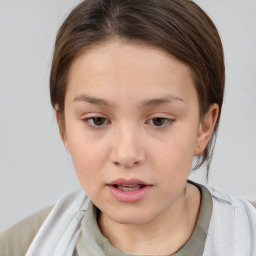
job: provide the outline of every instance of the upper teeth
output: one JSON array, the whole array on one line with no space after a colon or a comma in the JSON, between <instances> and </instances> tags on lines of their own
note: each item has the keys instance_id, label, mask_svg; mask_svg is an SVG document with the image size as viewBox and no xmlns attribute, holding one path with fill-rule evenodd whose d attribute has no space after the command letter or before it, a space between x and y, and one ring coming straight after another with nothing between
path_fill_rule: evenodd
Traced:
<instances>
[{"instance_id":1,"label":"upper teeth","mask_svg":"<svg viewBox=\"0 0 256 256\"><path fill-rule=\"evenodd\" d=\"M143 186L140 184L131 184L133 185L129 184L120 184L122 185L117 185L117 189L121 190L122 191L127 191L138 190Z\"/></svg>"},{"instance_id":2,"label":"upper teeth","mask_svg":"<svg viewBox=\"0 0 256 256\"><path fill-rule=\"evenodd\" d=\"M140 184L134 184L132 185L128 184L122 184L119 186L130 187L135 187L139 185Z\"/></svg>"}]
</instances>

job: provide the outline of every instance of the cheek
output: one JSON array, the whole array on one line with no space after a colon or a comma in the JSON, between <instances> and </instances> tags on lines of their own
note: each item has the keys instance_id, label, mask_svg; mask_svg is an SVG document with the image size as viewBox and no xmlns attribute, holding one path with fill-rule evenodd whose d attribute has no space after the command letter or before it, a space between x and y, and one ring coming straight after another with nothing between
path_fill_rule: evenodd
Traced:
<instances>
[{"instance_id":1,"label":"cheek","mask_svg":"<svg viewBox=\"0 0 256 256\"><path fill-rule=\"evenodd\" d=\"M100 166L102 163L102 158L105 158L104 153L101 147L96 144L91 144L87 142L83 143L80 140L77 144L73 141L69 145L70 151L76 172L87 173L97 169L97 166Z\"/></svg>"},{"instance_id":2,"label":"cheek","mask_svg":"<svg viewBox=\"0 0 256 256\"><path fill-rule=\"evenodd\" d=\"M152 153L151 158L155 159L154 168L159 171L157 176L167 185L165 186L170 186L170 179L172 182L172 184L179 183L183 180L187 179L191 169L193 158L194 149L196 140L196 132L187 131L186 133L183 129L180 129L179 132L175 132L169 136L163 141L154 146L155 150Z\"/></svg>"},{"instance_id":3,"label":"cheek","mask_svg":"<svg viewBox=\"0 0 256 256\"><path fill-rule=\"evenodd\" d=\"M70 153L72 157L74 168L78 179L80 183L84 190L90 198L97 193L98 189L101 188L102 177L103 163L102 159L105 158L104 153L102 150L102 147L98 147L94 143L93 147L90 143L75 143L72 141L70 149ZM94 185L97 184L97 186Z\"/></svg>"},{"instance_id":4,"label":"cheek","mask_svg":"<svg viewBox=\"0 0 256 256\"><path fill-rule=\"evenodd\" d=\"M158 157L164 162L169 162L169 164L173 163L172 165L175 163L185 164L188 162L190 162L193 157L194 150L196 143L196 131L192 131L192 128L191 130L186 132L184 129L180 129L177 131L173 132L170 136L166 136L165 140L164 141L160 141L156 147L155 145L155 154L158 154Z\"/></svg>"},{"instance_id":5,"label":"cheek","mask_svg":"<svg viewBox=\"0 0 256 256\"><path fill-rule=\"evenodd\" d=\"M68 149L71 155L73 162L75 170L78 176L78 178L86 176L92 178L98 173L103 162L106 157L106 150L104 151L103 141L93 139L92 136L84 131L83 126L79 125L72 124L68 123L66 131L67 131L67 141Z\"/></svg>"}]
</instances>

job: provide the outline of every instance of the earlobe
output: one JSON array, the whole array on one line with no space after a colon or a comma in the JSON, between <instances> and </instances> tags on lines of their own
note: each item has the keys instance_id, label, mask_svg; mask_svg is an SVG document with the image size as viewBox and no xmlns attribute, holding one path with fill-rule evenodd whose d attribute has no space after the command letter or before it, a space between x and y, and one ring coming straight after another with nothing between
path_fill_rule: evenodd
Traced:
<instances>
[{"instance_id":1,"label":"earlobe","mask_svg":"<svg viewBox=\"0 0 256 256\"><path fill-rule=\"evenodd\" d=\"M194 156L199 155L203 152L208 143L210 139L216 123L218 116L219 112L219 108L218 104L215 103L211 105L210 106L208 111L200 122L198 131L196 143L194 152Z\"/></svg>"},{"instance_id":2,"label":"earlobe","mask_svg":"<svg viewBox=\"0 0 256 256\"><path fill-rule=\"evenodd\" d=\"M66 136L64 128L64 124L60 113L58 110L55 110L56 120L58 125L59 131L61 138L62 141L67 151L69 152L69 149Z\"/></svg>"}]
</instances>

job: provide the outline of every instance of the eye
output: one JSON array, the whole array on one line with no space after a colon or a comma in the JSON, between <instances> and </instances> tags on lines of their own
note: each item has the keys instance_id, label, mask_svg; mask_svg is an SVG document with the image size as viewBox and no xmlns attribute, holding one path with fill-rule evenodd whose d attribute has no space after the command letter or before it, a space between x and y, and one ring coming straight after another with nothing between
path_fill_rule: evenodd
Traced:
<instances>
[{"instance_id":1,"label":"eye","mask_svg":"<svg viewBox=\"0 0 256 256\"><path fill-rule=\"evenodd\" d=\"M169 118L157 117L155 118L153 118L148 121L149 124L157 127L164 127L170 125L173 121L173 120Z\"/></svg>"},{"instance_id":2,"label":"eye","mask_svg":"<svg viewBox=\"0 0 256 256\"><path fill-rule=\"evenodd\" d=\"M109 124L109 120L107 118L101 117L89 117L91 118L87 118L83 120L86 123L92 126L99 127Z\"/></svg>"}]
</instances>

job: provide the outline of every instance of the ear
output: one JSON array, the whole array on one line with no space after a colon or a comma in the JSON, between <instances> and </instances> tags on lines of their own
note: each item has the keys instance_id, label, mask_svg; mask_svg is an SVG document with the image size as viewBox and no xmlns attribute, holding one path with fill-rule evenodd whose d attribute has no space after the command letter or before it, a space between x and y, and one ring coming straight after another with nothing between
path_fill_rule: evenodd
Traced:
<instances>
[{"instance_id":1,"label":"ear","mask_svg":"<svg viewBox=\"0 0 256 256\"><path fill-rule=\"evenodd\" d=\"M59 131L61 138L62 141L67 151L70 152L69 150L69 146L68 146L66 134L64 128L64 124L65 126L63 118L62 118L60 113L56 108L55 110L56 120L58 125Z\"/></svg>"},{"instance_id":2,"label":"ear","mask_svg":"<svg viewBox=\"0 0 256 256\"><path fill-rule=\"evenodd\" d=\"M214 103L215 104L211 104L208 111L205 115L200 122L197 136L195 148L194 152L194 156L199 155L203 152L208 143L210 139L216 123L219 113L219 108L218 104Z\"/></svg>"}]
</instances>

